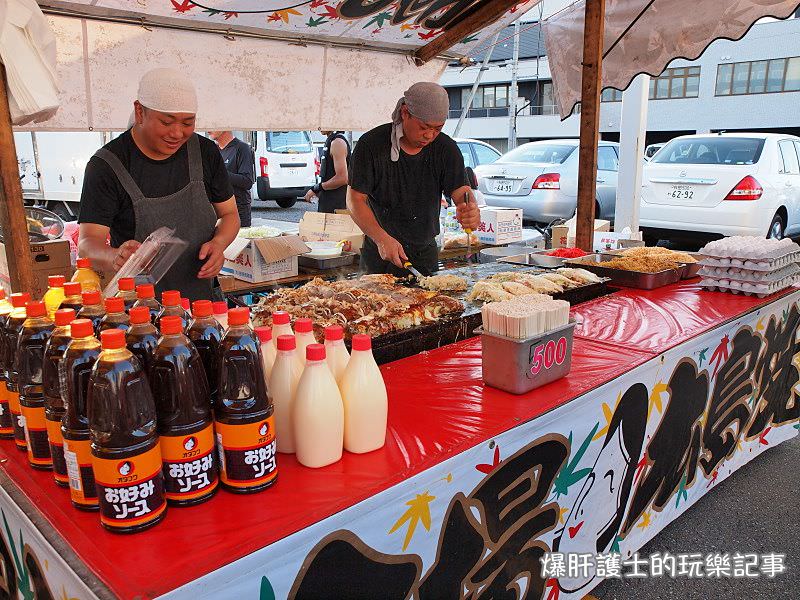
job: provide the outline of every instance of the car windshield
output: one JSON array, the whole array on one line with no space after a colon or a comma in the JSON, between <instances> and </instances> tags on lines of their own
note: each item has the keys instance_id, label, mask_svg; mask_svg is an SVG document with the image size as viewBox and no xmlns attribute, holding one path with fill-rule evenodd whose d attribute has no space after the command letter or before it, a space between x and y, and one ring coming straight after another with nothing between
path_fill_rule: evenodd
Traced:
<instances>
[{"instance_id":1,"label":"car windshield","mask_svg":"<svg viewBox=\"0 0 800 600\"><path fill-rule=\"evenodd\" d=\"M751 165L758 162L766 140L757 138L717 137L719 138L699 138L677 139L670 142L655 155L651 162L665 164L701 164L724 165Z\"/></svg>"},{"instance_id":2,"label":"car windshield","mask_svg":"<svg viewBox=\"0 0 800 600\"><path fill-rule=\"evenodd\" d=\"M540 144L525 144L507 153L496 161L498 163L531 163L562 164L570 155L574 150L576 146L568 145Z\"/></svg>"},{"instance_id":3,"label":"car windshield","mask_svg":"<svg viewBox=\"0 0 800 600\"><path fill-rule=\"evenodd\" d=\"M303 131L283 131L281 132L268 132L267 137L267 151L277 153L291 154L300 153L308 153L312 152L312 146L311 141L307 133Z\"/></svg>"}]
</instances>

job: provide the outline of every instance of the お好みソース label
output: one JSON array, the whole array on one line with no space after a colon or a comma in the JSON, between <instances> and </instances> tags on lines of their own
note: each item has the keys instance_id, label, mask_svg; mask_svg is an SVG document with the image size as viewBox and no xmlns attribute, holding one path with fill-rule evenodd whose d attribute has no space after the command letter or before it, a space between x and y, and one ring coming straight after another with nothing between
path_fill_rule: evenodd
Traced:
<instances>
[{"instance_id":1,"label":"\u304a\u597d\u307f\u30bd\u30fc\u30b9 label","mask_svg":"<svg viewBox=\"0 0 800 600\"><path fill-rule=\"evenodd\" d=\"M214 454L214 439L213 424L209 425L203 429L188 435L172 436L162 435L159 439L163 463L165 495L169 501L187 502L205 497L213 493L219 484L216 461Z\"/></svg>"},{"instance_id":2,"label":"\u304a\u597d\u307f\u30bd\u30fc\u30b9 label","mask_svg":"<svg viewBox=\"0 0 800 600\"><path fill-rule=\"evenodd\" d=\"M249 488L259 487L269 483L277 477L276 446L274 427L274 415L266 419L247 424L230 425L219 422L215 423L218 450L220 459L220 478L222 483L230 487L245 490Z\"/></svg>"}]
</instances>

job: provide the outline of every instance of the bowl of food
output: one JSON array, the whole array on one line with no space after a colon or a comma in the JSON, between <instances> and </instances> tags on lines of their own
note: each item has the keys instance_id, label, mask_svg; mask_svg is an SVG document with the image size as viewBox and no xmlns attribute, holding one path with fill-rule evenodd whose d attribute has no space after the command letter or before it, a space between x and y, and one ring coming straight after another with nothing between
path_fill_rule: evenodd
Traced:
<instances>
[{"instance_id":1,"label":"bowl of food","mask_svg":"<svg viewBox=\"0 0 800 600\"><path fill-rule=\"evenodd\" d=\"M304 255L313 258L333 258L341 255L344 241L339 242L327 241L310 241L305 243L311 250Z\"/></svg>"}]
</instances>

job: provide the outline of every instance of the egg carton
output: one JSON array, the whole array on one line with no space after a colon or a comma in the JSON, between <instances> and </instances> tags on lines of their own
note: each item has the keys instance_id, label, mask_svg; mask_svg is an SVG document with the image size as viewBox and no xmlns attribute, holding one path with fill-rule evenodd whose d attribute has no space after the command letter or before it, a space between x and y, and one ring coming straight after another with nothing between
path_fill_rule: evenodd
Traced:
<instances>
[{"instance_id":1,"label":"egg carton","mask_svg":"<svg viewBox=\"0 0 800 600\"><path fill-rule=\"evenodd\" d=\"M800 246L788 239L778 240L761 238L753 236L735 236L710 242L700 249L699 253L704 256L715 258L734 258L743 260L764 261L781 258L789 254L800 252Z\"/></svg>"},{"instance_id":2,"label":"egg carton","mask_svg":"<svg viewBox=\"0 0 800 600\"><path fill-rule=\"evenodd\" d=\"M757 260L740 258L732 258L728 257L720 258L712 257L707 255L699 262L703 267L726 268L741 268L753 271L773 271L800 261L800 251L795 251L780 257L769 259L761 259Z\"/></svg>"},{"instance_id":3,"label":"egg carton","mask_svg":"<svg viewBox=\"0 0 800 600\"><path fill-rule=\"evenodd\" d=\"M800 275L793 275L771 283L760 284L748 282L741 282L724 279L702 278L700 284L701 286L710 291L718 291L757 297L762 298L773 294L790 287L800 282Z\"/></svg>"},{"instance_id":4,"label":"egg carton","mask_svg":"<svg viewBox=\"0 0 800 600\"><path fill-rule=\"evenodd\" d=\"M764 283L771 283L793 275L800 274L800 266L795 263L790 263L789 265L772 271L766 271L752 270L735 267L703 267L698 273L699 276L715 279L725 279L743 282Z\"/></svg>"}]
</instances>

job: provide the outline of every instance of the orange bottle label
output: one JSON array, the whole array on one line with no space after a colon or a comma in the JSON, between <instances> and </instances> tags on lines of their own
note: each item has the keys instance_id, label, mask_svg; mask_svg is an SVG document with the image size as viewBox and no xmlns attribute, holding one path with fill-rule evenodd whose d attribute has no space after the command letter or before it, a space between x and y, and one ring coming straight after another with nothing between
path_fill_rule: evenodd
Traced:
<instances>
[{"instance_id":1,"label":"orange bottle label","mask_svg":"<svg viewBox=\"0 0 800 600\"><path fill-rule=\"evenodd\" d=\"M22 414L24 418L24 430L27 447L28 459L31 464L38 466L49 467L53 464L50 451L44 407L29 408L31 407L21 406Z\"/></svg>"},{"instance_id":2,"label":"orange bottle label","mask_svg":"<svg viewBox=\"0 0 800 600\"><path fill-rule=\"evenodd\" d=\"M61 430L61 420L51 420L46 418L46 424L47 434L53 466L54 477L57 482L67 485L69 484L69 479L64 452L64 442Z\"/></svg>"},{"instance_id":3,"label":"orange bottle label","mask_svg":"<svg viewBox=\"0 0 800 600\"><path fill-rule=\"evenodd\" d=\"M8 395L9 407L11 412L14 437L16 446L21 449L25 450L27 447L25 439L24 417L22 416L21 407L19 400L19 392L8 388Z\"/></svg>"},{"instance_id":4,"label":"orange bottle label","mask_svg":"<svg viewBox=\"0 0 800 600\"><path fill-rule=\"evenodd\" d=\"M126 458L110 459L99 458L93 455L92 461L99 499L101 522L108 527L124 529L146 524L159 518L166 508L162 470L162 459L159 446L157 443L153 448L140 454Z\"/></svg>"},{"instance_id":5,"label":"orange bottle label","mask_svg":"<svg viewBox=\"0 0 800 600\"><path fill-rule=\"evenodd\" d=\"M12 416L10 410L6 380L0 381L0 435L7 437L13 434L13 427Z\"/></svg>"},{"instance_id":6,"label":"orange bottle label","mask_svg":"<svg viewBox=\"0 0 800 600\"><path fill-rule=\"evenodd\" d=\"M248 424L232 425L216 422L215 425L218 451L220 460L220 478L223 483L229 486L243 489L260 486L277 478L276 447L274 424L274 415L264 420Z\"/></svg>"},{"instance_id":7,"label":"orange bottle label","mask_svg":"<svg viewBox=\"0 0 800 600\"><path fill-rule=\"evenodd\" d=\"M210 424L202 430L189 435L171 436L162 435L159 439L163 463L165 495L168 500L191 500L205 496L213 492L217 487L219 482L214 454L214 436L213 425Z\"/></svg>"},{"instance_id":8,"label":"orange bottle label","mask_svg":"<svg viewBox=\"0 0 800 600\"><path fill-rule=\"evenodd\" d=\"M92 460L90 444L90 440L72 440L64 439L63 444L65 460L68 474L71 499L76 504L90 507L98 505L97 491L92 466Z\"/></svg>"}]
</instances>

